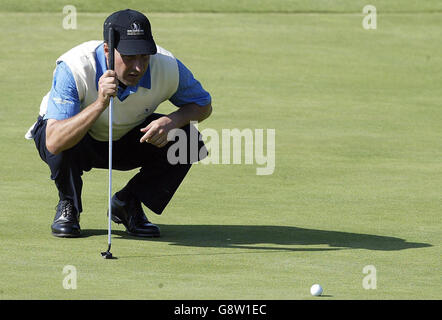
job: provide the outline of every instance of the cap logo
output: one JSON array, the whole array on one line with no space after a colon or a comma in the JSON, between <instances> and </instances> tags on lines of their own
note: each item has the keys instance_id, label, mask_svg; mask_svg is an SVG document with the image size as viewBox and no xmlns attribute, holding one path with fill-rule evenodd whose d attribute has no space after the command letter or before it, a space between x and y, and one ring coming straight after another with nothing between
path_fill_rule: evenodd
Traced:
<instances>
[{"instance_id":1,"label":"cap logo","mask_svg":"<svg viewBox=\"0 0 442 320\"><path fill-rule=\"evenodd\" d=\"M144 30L143 30L138 22L133 22L131 25L131 29L129 30L127 30L127 35L130 36L144 35Z\"/></svg>"}]
</instances>

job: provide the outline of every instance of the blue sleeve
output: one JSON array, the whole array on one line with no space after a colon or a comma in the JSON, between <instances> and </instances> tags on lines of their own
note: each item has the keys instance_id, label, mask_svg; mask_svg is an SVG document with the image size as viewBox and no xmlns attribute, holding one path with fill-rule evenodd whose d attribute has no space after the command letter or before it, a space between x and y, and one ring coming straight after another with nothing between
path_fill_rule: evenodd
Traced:
<instances>
[{"instance_id":1,"label":"blue sleeve","mask_svg":"<svg viewBox=\"0 0 442 320\"><path fill-rule=\"evenodd\" d=\"M187 104L194 103L200 106L204 106L211 103L211 97L209 93L205 91L198 80L196 80L190 70L185 67L183 63L177 59L178 68L179 74L179 82L177 90L174 94L169 100L176 106L179 107Z\"/></svg>"},{"instance_id":2,"label":"blue sleeve","mask_svg":"<svg viewBox=\"0 0 442 320\"><path fill-rule=\"evenodd\" d=\"M63 62L60 62L56 68L50 93L47 110L44 119L52 119L61 120L69 118L80 112L80 103L75 81L71 71L67 65Z\"/></svg>"}]
</instances>

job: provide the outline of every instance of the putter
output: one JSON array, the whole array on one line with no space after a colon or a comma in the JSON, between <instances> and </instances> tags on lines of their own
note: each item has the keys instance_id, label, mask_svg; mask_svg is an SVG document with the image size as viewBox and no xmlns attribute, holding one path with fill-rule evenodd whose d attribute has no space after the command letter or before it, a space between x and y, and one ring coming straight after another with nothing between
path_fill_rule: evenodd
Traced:
<instances>
[{"instance_id":1,"label":"putter","mask_svg":"<svg viewBox=\"0 0 442 320\"><path fill-rule=\"evenodd\" d=\"M108 248L106 252L101 252L102 257L105 259L113 259L114 257L110 251L111 247L111 222L112 214L111 210L112 188L112 144L113 136L112 138L113 120L113 96L110 99L108 114L109 114L109 173L108 204ZM114 70L114 31L111 26L109 29L109 70Z\"/></svg>"}]
</instances>

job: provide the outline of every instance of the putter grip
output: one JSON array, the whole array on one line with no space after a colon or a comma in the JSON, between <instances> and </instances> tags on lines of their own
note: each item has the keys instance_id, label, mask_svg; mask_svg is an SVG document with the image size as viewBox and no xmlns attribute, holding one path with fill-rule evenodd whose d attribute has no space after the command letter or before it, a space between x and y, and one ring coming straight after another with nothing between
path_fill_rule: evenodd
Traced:
<instances>
[{"instance_id":1,"label":"putter grip","mask_svg":"<svg viewBox=\"0 0 442 320\"><path fill-rule=\"evenodd\" d=\"M108 42L109 50L109 70L114 70L114 48L115 42L114 35L114 31L112 27L110 27L109 30L109 44Z\"/></svg>"}]
</instances>

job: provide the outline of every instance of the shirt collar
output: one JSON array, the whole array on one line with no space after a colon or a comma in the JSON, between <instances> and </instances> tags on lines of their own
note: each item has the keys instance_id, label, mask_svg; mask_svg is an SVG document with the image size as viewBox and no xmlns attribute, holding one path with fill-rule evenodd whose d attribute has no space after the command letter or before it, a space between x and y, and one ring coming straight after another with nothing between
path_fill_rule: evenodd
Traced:
<instances>
[{"instance_id":1,"label":"shirt collar","mask_svg":"<svg viewBox=\"0 0 442 320\"><path fill-rule=\"evenodd\" d=\"M127 86L126 89L119 88L117 96L122 101L129 95L136 92L139 86L143 87L147 89L151 89L151 82L150 67L150 63L145 73L136 86ZM95 49L96 71L96 88L98 91L98 82L103 73L108 70L104 52L104 43L103 43Z\"/></svg>"}]
</instances>

